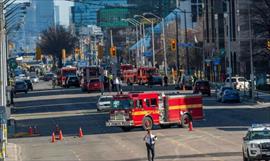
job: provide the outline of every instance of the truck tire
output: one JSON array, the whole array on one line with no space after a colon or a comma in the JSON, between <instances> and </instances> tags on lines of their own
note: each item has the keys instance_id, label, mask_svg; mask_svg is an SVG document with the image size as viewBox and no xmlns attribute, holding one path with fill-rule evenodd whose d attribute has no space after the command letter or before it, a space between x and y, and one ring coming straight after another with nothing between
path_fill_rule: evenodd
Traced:
<instances>
[{"instance_id":1,"label":"truck tire","mask_svg":"<svg viewBox=\"0 0 270 161\"><path fill-rule=\"evenodd\" d=\"M153 125L153 122L151 118L149 117L145 117L143 120L143 126L144 130L152 129Z\"/></svg>"},{"instance_id":2,"label":"truck tire","mask_svg":"<svg viewBox=\"0 0 270 161\"><path fill-rule=\"evenodd\" d=\"M181 127L183 128L187 128L189 126L189 122L192 121L192 120L188 114L184 114L181 119Z\"/></svg>"},{"instance_id":3,"label":"truck tire","mask_svg":"<svg viewBox=\"0 0 270 161\"><path fill-rule=\"evenodd\" d=\"M131 127L121 127L121 129L125 132L129 132L131 129Z\"/></svg>"}]
</instances>

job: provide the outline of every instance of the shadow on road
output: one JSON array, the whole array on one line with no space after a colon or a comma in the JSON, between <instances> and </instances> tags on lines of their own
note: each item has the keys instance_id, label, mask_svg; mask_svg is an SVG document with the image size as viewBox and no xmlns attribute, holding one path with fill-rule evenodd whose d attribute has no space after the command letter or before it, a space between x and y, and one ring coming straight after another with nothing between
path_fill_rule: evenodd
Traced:
<instances>
[{"instance_id":1,"label":"shadow on road","mask_svg":"<svg viewBox=\"0 0 270 161\"><path fill-rule=\"evenodd\" d=\"M228 157L239 156L243 154L239 152L222 152L220 153L211 153L199 154L183 155L175 155L161 156L157 156L156 159L161 159L159 160L167 159L165 160L171 159L173 160L179 158L179 159L196 158L206 158L217 157L215 158L222 157ZM133 159L123 160L124 161L144 161L148 159L146 158L131 158ZM121 160L116 160L119 161L123 161Z\"/></svg>"},{"instance_id":2,"label":"shadow on road","mask_svg":"<svg viewBox=\"0 0 270 161\"><path fill-rule=\"evenodd\" d=\"M91 112L86 112L79 116L53 117L51 118L17 120L17 132L26 132L29 126L37 126L41 135L44 136L50 136L55 127L56 123L60 126L63 131L64 135L77 135L79 127L83 128L85 135L101 134L116 133L122 132L121 128L115 127L106 127L105 122L109 119L109 115L107 113ZM250 126L254 123L270 123L270 108L264 108L256 109L245 108L241 109L205 109L205 121L195 121L193 125L195 129L201 127L215 127L220 130L227 131L246 131L246 128ZM136 128L131 131L141 130L143 128ZM156 125L154 129L160 129Z\"/></svg>"}]
</instances>

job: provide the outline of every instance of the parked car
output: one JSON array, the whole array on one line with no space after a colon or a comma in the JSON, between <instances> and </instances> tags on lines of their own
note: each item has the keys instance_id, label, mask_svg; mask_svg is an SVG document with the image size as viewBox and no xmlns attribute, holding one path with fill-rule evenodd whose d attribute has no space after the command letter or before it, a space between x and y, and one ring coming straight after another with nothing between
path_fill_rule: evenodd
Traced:
<instances>
[{"instance_id":1,"label":"parked car","mask_svg":"<svg viewBox=\"0 0 270 161\"><path fill-rule=\"evenodd\" d=\"M44 81L49 81L53 79L53 77L54 77L56 76L52 73L46 73L43 78Z\"/></svg>"},{"instance_id":2,"label":"parked car","mask_svg":"<svg viewBox=\"0 0 270 161\"><path fill-rule=\"evenodd\" d=\"M163 78L160 76L153 76L152 76L150 81L149 79L149 85L158 85L162 86L163 84Z\"/></svg>"},{"instance_id":3,"label":"parked car","mask_svg":"<svg viewBox=\"0 0 270 161\"><path fill-rule=\"evenodd\" d=\"M270 125L268 124L254 124L249 128L247 133L243 139L242 148L243 157L243 161L253 161L257 160L259 161L263 160L268 161L270 158Z\"/></svg>"},{"instance_id":4,"label":"parked car","mask_svg":"<svg viewBox=\"0 0 270 161\"><path fill-rule=\"evenodd\" d=\"M15 83L14 92L15 94L20 92L24 92L27 93L28 91L28 87L26 82L22 80L17 80Z\"/></svg>"},{"instance_id":5,"label":"parked car","mask_svg":"<svg viewBox=\"0 0 270 161\"><path fill-rule=\"evenodd\" d=\"M93 91L97 91L101 90L102 85L99 79L98 78L96 79L91 79L87 84L87 90L88 92Z\"/></svg>"},{"instance_id":6,"label":"parked car","mask_svg":"<svg viewBox=\"0 0 270 161\"><path fill-rule=\"evenodd\" d=\"M211 96L211 90L209 82L205 80L199 80L195 82L193 89L193 93L197 93L206 94L209 96Z\"/></svg>"},{"instance_id":7,"label":"parked car","mask_svg":"<svg viewBox=\"0 0 270 161\"><path fill-rule=\"evenodd\" d=\"M240 102L240 96L238 91L234 89L228 89L224 90L224 91L222 95L221 100L222 103L227 102Z\"/></svg>"},{"instance_id":8,"label":"parked car","mask_svg":"<svg viewBox=\"0 0 270 161\"><path fill-rule=\"evenodd\" d=\"M33 91L33 85L31 81L32 80L26 79L24 80L27 85L28 89L29 90Z\"/></svg>"},{"instance_id":9,"label":"parked car","mask_svg":"<svg viewBox=\"0 0 270 161\"><path fill-rule=\"evenodd\" d=\"M39 78L35 75L31 76L30 75L30 79L32 83L38 83L39 82Z\"/></svg>"},{"instance_id":10,"label":"parked car","mask_svg":"<svg viewBox=\"0 0 270 161\"><path fill-rule=\"evenodd\" d=\"M100 96L100 98L98 100L97 107L97 111L105 111L109 110L111 106L111 102L113 97L111 96Z\"/></svg>"},{"instance_id":11,"label":"parked car","mask_svg":"<svg viewBox=\"0 0 270 161\"><path fill-rule=\"evenodd\" d=\"M66 83L65 87L68 88L72 86L76 87L80 87L80 82L78 77L76 76L69 76L66 80L66 81L65 85Z\"/></svg>"},{"instance_id":12,"label":"parked car","mask_svg":"<svg viewBox=\"0 0 270 161\"><path fill-rule=\"evenodd\" d=\"M221 86L223 87L219 87L221 88L217 90L216 97L218 102L220 102L223 95L223 92L227 89L233 90L235 88L225 86Z\"/></svg>"},{"instance_id":13,"label":"parked car","mask_svg":"<svg viewBox=\"0 0 270 161\"><path fill-rule=\"evenodd\" d=\"M249 90L250 86L250 82L243 77L233 77L231 78L232 84L232 85L235 89L240 90ZM225 81L225 86L230 86L230 80L228 77Z\"/></svg>"}]
</instances>

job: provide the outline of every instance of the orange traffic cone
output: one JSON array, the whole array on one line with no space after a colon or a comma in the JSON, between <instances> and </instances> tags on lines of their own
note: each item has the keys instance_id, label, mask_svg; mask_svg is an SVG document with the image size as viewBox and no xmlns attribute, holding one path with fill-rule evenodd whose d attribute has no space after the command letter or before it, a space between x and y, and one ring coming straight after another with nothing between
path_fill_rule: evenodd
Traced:
<instances>
[{"instance_id":1,"label":"orange traffic cone","mask_svg":"<svg viewBox=\"0 0 270 161\"><path fill-rule=\"evenodd\" d=\"M33 130L31 126L30 126L28 130L29 137L30 136L32 136L33 132Z\"/></svg>"},{"instance_id":2,"label":"orange traffic cone","mask_svg":"<svg viewBox=\"0 0 270 161\"><path fill-rule=\"evenodd\" d=\"M63 136L62 131L61 129L59 132L59 140L63 140Z\"/></svg>"},{"instance_id":3,"label":"orange traffic cone","mask_svg":"<svg viewBox=\"0 0 270 161\"><path fill-rule=\"evenodd\" d=\"M189 131L192 131L193 130L193 126L192 121L189 121Z\"/></svg>"},{"instance_id":4,"label":"orange traffic cone","mask_svg":"<svg viewBox=\"0 0 270 161\"><path fill-rule=\"evenodd\" d=\"M79 129L79 137L83 137L83 132L81 126Z\"/></svg>"},{"instance_id":5,"label":"orange traffic cone","mask_svg":"<svg viewBox=\"0 0 270 161\"><path fill-rule=\"evenodd\" d=\"M53 144L55 141L55 133L53 131L51 141Z\"/></svg>"}]
</instances>

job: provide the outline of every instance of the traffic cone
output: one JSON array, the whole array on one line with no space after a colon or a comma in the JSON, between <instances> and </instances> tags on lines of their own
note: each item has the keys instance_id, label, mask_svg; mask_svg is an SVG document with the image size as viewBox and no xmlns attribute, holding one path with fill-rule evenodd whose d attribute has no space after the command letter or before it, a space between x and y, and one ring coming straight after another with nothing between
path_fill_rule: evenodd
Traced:
<instances>
[{"instance_id":1,"label":"traffic cone","mask_svg":"<svg viewBox=\"0 0 270 161\"><path fill-rule=\"evenodd\" d=\"M59 140L63 140L63 136L62 131L61 129L59 132Z\"/></svg>"},{"instance_id":2,"label":"traffic cone","mask_svg":"<svg viewBox=\"0 0 270 161\"><path fill-rule=\"evenodd\" d=\"M83 132L81 126L79 129L79 136L80 138L83 137Z\"/></svg>"},{"instance_id":3,"label":"traffic cone","mask_svg":"<svg viewBox=\"0 0 270 161\"><path fill-rule=\"evenodd\" d=\"M58 125L56 125L55 132L56 135L58 135L60 130Z\"/></svg>"},{"instance_id":4,"label":"traffic cone","mask_svg":"<svg viewBox=\"0 0 270 161\"><path fill-rule=\"evenodd\" d=\"M28 130L29 137L30 136L32 136L33 132L33 130L31 126L30 126Z\"/></svg>"},{"instance_id":5,"label":"traffic cone","mask_svg":"<svg viewBox=\"0 0 270 161\"><path fill-rule=\"evenodd\" d=\"M192 121L189 121L189 131L193 131L193 125Z\"/></svg>"},{"instance_id":6,"label":"traffic cone","mask_svg":"<svg viewBox=\"0 0 270 161\"><path fill-rule=\"evenodd\" d=\"M36 126L34 126L33 134L34 132L34 134L38 134L38 131Z\"/></svg>"},{"instance_id":7,"label":"traffic cone","mask_svg":"<svg viewBox=\"0 0 270 161\"><path fill-rule=\"evenodd\" d=\"M53 144L55 141L55 133L53 131L51 141Z\"/></svg>"}]
</instances>

